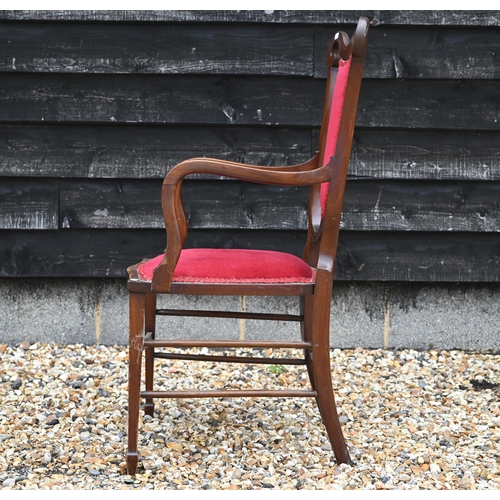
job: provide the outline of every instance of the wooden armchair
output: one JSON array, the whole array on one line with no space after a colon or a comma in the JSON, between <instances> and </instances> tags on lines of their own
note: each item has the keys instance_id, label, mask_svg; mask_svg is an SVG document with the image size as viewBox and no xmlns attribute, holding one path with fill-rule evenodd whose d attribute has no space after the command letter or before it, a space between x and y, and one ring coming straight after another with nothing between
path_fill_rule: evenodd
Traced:
<instances>
[{"instance_id":1,"label":"wooden armchair","mask_svg":"<svg viewBox=\"0 0 500 500\"><path fill-rule=\"evenodd\" d=\"M327 60L329 69L318 153L309 161L300 165L284 167L263 167L205 158L194 158L178 164L164 179L162 194L162 207L166 225L167 245L163 254L130 267L128 285L130 297L129 405L127 468L129 474L135 475L138 463L138 432L140 399L145 398L144 412L153 415L154 398L235 397L315 397L337 461L341 463L351 463L338 418L331 379L329 330L331 297L341 213L363 69L369 23L367 18L361 17L352 39L342 32L337 33L330 45ZM182 249L188 229L181 198L181 188L184 177L195 173L212 174L251 182L290 186L311 186L309 209L309 228L303 259L284 252L238 249ZM279 359L280 364L306 364L311 390L250 390L166 391L154 390L154 358L251 363L252 357L225 356L169 353L158 349L175 347L240 348L303 348L304 359ZM205 316L227 318L243 318L301 322L302 341L271 341L157 340L155 336L155 320L157 315ZM156 294L230 295L235 296L300 296L301 314L294 315L156 309ZM145 353L145 390L141 391L141 368L144 349ZM258 358L259 363L276 363L276 358Z\"/></svg>"}]
</instances>

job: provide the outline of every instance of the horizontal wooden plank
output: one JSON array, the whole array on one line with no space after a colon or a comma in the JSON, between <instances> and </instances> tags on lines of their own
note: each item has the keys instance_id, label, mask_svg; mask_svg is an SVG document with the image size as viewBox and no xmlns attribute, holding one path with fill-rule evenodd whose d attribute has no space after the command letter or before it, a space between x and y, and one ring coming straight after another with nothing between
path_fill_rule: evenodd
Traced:
<instances>
[{"instance_id":1,"label":"horizontal wooden plank","mask_svg":"<svg viewBox=\"0 0 500 500\"><path fill-rule=\"evenodd\" d=\"M361 281L391 281L500 282L500 235L495 233L471 234L467 233L357 232L341 231L336 274L336 280ZM124 277L126 267L147 257L151 257L163 251L165 239L163 230L70 230L66 231L0 231L0 276L7 277ZM252 248L287 251L300 255L305 237L305 232L239 231L199 231L190 232L187 247Z\"/></svg>"},{"instance_id":2,"label":"horizontal wooden plank","mask_svg":"<svg viewBox=\"0 0 500 500\"><path fill-rule=\"evenodd\" d=\"M160 25L142 24L131 27L126 24L96 24L18 23L0 22L0 45L3 49L0 59L0 71L12 72L93 73L186 74L190 73L229 74L313 75L313 28L305 26L219 25Z\"/></svg>"},{"instance_id":3,"label":"horizontal wooden plank","mask_svg":"<svg viewBox=\"0 0 500 500\"><path fill-rule=\"evenodd\" d=\"M29 74L4 74L0 82L0 122L60 122L149 123L258 125L319 126L324 96L324 80L305 77L216 76L152 75L103 75L41 74L35 79ZM367 80L362 85L357 125L371 127L489 130L500 130L500 86L497 81L459 80Z\"/></svg>"},{"instance_id":4,"label":"horizontal wooden plank","mask_svg":"<svg viewBox=\"0 0 500 500\"><path fill-rule=\"evenodd\" d=\"M315 28L303 26L236 25L204 24L165 25L137 24L132 30L128 24L104 23L99 24L16 23L0 22L0 45L4 48L0 62L0 71L15 72L142 74L226 74L313 75L326 78L326 55L328 44L338 29L348 29L341 25L320 26ZM386 26L371 30L364 74L367 78L500 79L500 67L495 61L500 48L498 28L460 28L413 26L397 27Z\"/></svg>"},{"instance_id":5,"label":"horizontal wooden plank","mask_svg":"<svg viewBox=\"0 0 500 500\"><path fill-rule=\"evenodd\" d=\"M398 24L409 25L413 24L434 25L455 25L500 26L500 11L494 10L377 10L352 10L348 11L338 10L241 10L235 11L223 10L87 10L4 10L0 12L0 19L17 20L31 20L42 21L49 20L72 21L106 21L125 22L134 21L157 22L198 22L275 23L315 23L322 24L341 23L354 24L362 14L374 20L376 24Z\"/></svg>"},{"instance_id":6,"label":"horizontal wooden plank","mask_svg":"<svg viewBox=\"0 0 500 500\"><path fill-rule=\"evenodd\" d=\"M347 230L382 231L427 231L440 232L444 231L467 232L500 232L500 183L486 182L402 181L371 180L373 181L351 181L347 184L341 228Z\"/></svg>"},{"instance_id":7,"label":"horizontal wooden plank","mask_svg":"<svg viewBox=\"0 0 500 500\"><path fill-rule=\"evenodd\" d=\"M385 281L500 282L500 234L496 233L444 233L356 232L347 232L343 231L340 241L337 258L337 279L363 281L381 280Z\"/></svg>"},{"instance_id":8,"label":"horizontal wooden plank","mask_svg":"<svg viewBox=\"0 0 500 500\"><path fill-rule=\"evenodd\" d=\"M311 144L311 130L306 128L284 128L266 127L254 128L233 126L229 127L114 125L77 124L65 125L18 125L0 124L0 154L1 176L96 178L164 178L168 171L179 162L192 157L203 156L260 165L291 165L305 162L313 156Z\"/></svg>"},{"instance_id":9,"label":"horizontal wooden plank","mask_svg":"<svg viewBox=\"0 0 500 500\"><path fill-rule=\"evenodd\" d=\"M288 165L302 163L312 157L318 142L319 130L314 128L311 142L311 128L251 127L156 126L75 124L69 125L0 125L0 160L2 176L93 178L162 178L179 162L191 157L204 156L259 165ZM355 132L350 168L350 178L482 180L500 180L500 132L437 131L413 130L374 130L358 128Z\"/></svg>"},{"instance_id":10,"label":"horizontal wooden plank","mask_svg":"<svg viewBox=\"0 0 500 500\"><path fill-rule=\"evenodd\" d=\"M500 132L473 132L462 130L379 130L357 129L355 133L350 166L350 178L430 179L443 180L500 180ZM317 143L320 134L316 129L313 143Z\"/></svg>"},{"instance_id":11,"label":"horizontal wooden plank","mask_svg":"<svg viewBox=\"0 0 500 500\"><path fill-rule=\"evenodd\" d=\"M284 187L241 182L205 181L186 180L183 184L183 198L186 216L190 228L272 229L277 227L281 230L307 228L307 220L308 188ZM63 228L164 228L164 223L161 208L161 180L156 181L118 180L81 181L63 180L61 184L61 218Z\"/></svg>"},{"instance_id":12,"label":"horizontal wooden plank","mask_svg":"<svg viewBox=\"0 0 500 500\"><path fill-rule=\"evenodd\" d=\"M35 78L30 74L4 73L0 83L0 122L74 122L129 123L216 124L256 124L267 125L283 123L290 125L308 125L320 122L325 83L320 80L303 77L288 78L284 77L174 75L154 75L40 74Z\"/></svg>"},{"instance_id":13,"label":"horizontal wooden plank","mask_svg":"<svg viewBox=\"0 0 500 500\"><path fill-rule=\"evenodd\" d=\"M28 231L0 231L0 276L8 277L35 276L57 277L70 276L106 277L125 276L127 267L140 261L145 257L153 257L163 252L165 247L165 230L79 230L32 232ZM221 231L192 231L188 236L186 247L214 246L220 248L250 248L257 242L269 249L286 249L300 256L305 240L305 232L282 231L278 236L265 230L256 236L254 231L239 232L223 230Z\"/></svg>"},{"instance_id":14,"label":"horizontal wooden plank","mask_svg":"<svg viewBox=\"0 0 500 500\"><path fill-rule=\"evenodd\" d=\"M44 179L40 180L36 179L0 178L0 229L45 230L58 228L59 202L59 184L58 180Z\"/></svg>"},{"instance_id":15,"label":"horizontal wooden plank","mask_svg":"<svg viewBox=\"0 0 500 500\"><path fill-rule=\"evenodd\" d=\"M467 79L500 79L500 68L497 55L500 51L500 33L498 28L479 28L465 27L461 28L410 26L400 27L380 26L370 32L364 72L364 78L396 78ZM315 27L315 76L325 78L327 73L326 61L326 52L332 36L332 28L322 27Z\"/></svg>"},{"instance_id":16,"label":"horizontal wooden plank","mask_svg":"<svg viewBox=\"0 0 500 500\"><path fill-rule=\"evenodd\" d=\"M419 231L500 232L500 183L474 182L389 181L385 180L360 181L348 181L341 224L341 229L355 231ZM238 182L198 181L186 180L183 185L183 198L186 216L190 228L307 230L308 188L293 188ZM60 217L63 229L92 228L164 228L164 223L160 203L161 181L101 180L88 181L62 180L61 184Z\"/></svg>"},{"instance_id":17,"label":"horizontal wooden plank","mask_svg":"<svg viewBox=\"0 0 500 500\"><path fill-rule=\"evenodd\" d=\"M364 80L361 91L357 122L358 126L404 128L484 130L500 130L500 86L497 81L473 80Z\"/></svg>"}]
</instances>

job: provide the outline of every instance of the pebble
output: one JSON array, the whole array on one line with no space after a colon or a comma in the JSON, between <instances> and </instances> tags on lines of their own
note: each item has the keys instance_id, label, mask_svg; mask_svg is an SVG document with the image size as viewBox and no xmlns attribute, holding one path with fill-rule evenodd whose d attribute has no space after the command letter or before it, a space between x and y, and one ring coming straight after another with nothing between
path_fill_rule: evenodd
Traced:
<instances>
[{"instance_id":1,"label":"pebble","mask_svg":"<svg viewBox=\"0 0 500 500\"><path fill-rule=\"evenodd\" d=\"M314 399L262 398L156 400L154 417L141 415L139 442L141 456L136 477L126 475L125 460L127 421L127 349L122 346L95 346L30 343L25 341L17 345L0 344L0 489L205 489L209 490L296 489L394 490L435 489L500 490L500 355L492 353L468 353L464 351L335 349L331 352L333 378L340 418L354 464L350 466L336 464ZM250 389L259 387L301 389L309 387L305 369L288 365L284 373L272 373L266 365L224 365L164 360L156 379L158 389L193 388L198 381L202 388ZM240 355L250 355L250 351L241 349ZM301 356L300 351L291 351L292 356Z\"/></svg>"}]
</instances>

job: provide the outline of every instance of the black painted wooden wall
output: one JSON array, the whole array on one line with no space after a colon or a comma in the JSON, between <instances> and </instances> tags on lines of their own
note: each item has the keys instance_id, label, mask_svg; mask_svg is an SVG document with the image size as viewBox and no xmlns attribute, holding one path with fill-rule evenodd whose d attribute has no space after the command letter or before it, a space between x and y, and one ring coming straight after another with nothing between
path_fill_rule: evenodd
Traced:
<instances>
[{"instance_id":1,"label":"black painted wooden wall","mask_svg":"<svg viewBox=\"0 0 500 500\"><path fill-rule=\"evenodd\" d=\"M266 13L262 11L0 11L0 277L124 277L126 266L162 252L165 242L159 195L163 177L179 160L202 155L269 165L293 164L308 160L316 150L325 84L325 53L330 37L340 28L350 35L360 14L373 18L339 247L337 280L442 281L500 282L500 11L293 11ZM185 182L184 194L190 226L188 246L254 247L285 250L300 255L305 237L307 191L201 178Z\"/></svg>"}]
</instances>

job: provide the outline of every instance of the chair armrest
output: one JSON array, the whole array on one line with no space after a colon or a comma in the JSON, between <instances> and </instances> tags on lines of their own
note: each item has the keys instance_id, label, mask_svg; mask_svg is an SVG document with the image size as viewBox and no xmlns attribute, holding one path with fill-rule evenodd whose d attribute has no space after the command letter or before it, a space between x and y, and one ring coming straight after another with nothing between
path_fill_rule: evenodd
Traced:
<instances>
[{"instance_id":1,"label":"chair armrest","mask_svg":"<svg viewBox=\"0 0 500 500\"><path fill-rule=\"evenodd\" d=\"M187 224L181 197L181 188L184 177L194 174L209 174L227 177L250 182L288 186L301 186L319 184L330 181L332 171L329 164L318 168L318 154L309 161L303 164L286 167L273 167L257 166L221 160L205 158L195 158L187 160L175 166L165 178L162 190L162 207L167 233L167 246L165 252L165 256L160 264L153 272L152 291L169 291L172 277L187 234Z\"/></svg>"},{"instance_id":2,"label":"chair armrest","mask_svg":"<svg viewBox=\"0 0 500 500\"><path fill-rule=\"evenodd\" d=\"M316 170L319 165L319 156L317 153L312 159L302 164L290 166L260 166L209 158L193 158L182 162L175 166L165 178L164 184L176 184L182 180L185 176L195 174L209 174L249 181L253 182L285 185L279 175L273 175L280 173L299 173L308 172ZM267 174L259 175L264 172L268 172L272 175L266 180ZM314 184L317 182L306 182L306 184Z\"/></svg>"}]
</instances>

